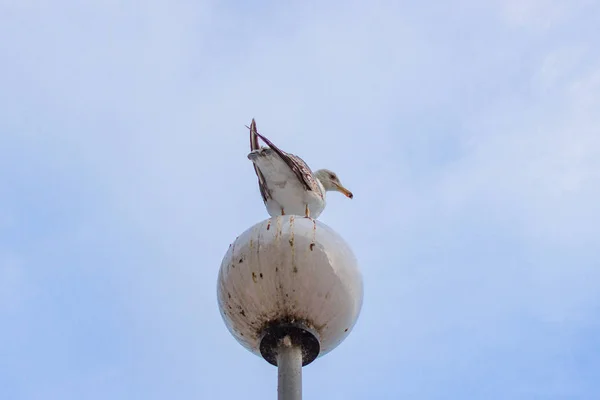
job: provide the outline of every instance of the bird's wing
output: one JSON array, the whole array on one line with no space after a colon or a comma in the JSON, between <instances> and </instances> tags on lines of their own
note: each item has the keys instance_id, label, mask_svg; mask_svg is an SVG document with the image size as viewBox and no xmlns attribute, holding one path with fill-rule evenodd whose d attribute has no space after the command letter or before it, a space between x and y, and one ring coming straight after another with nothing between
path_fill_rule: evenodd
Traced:
<instances>
[{"instance_id":1,"label":"bird's wing","mask_svg":"<svg viewBox=\"0 0 600 400\"><path fill-rule=\"evenodd\" d=\"M266 184L266 181L262 173L258 167L254 164L253 164L258 180L259 188L261 195L265 204L269 198L270 200L270 192ZM251 151L258 150L260 149L257 136L256 123L253 117L250 127L250 145Z\"/></svg>"},{"instance_id":2,"label":"bird's wing","mask_svg":"<svg viewBox=\"0 0 600 400\"><path fill-rule=\"evenodd\" d=\"M303 186L308 191L314 191L320 194L320 188L315 179L311 170L305 162L300 157L287 153L280 149L268 139L260 134L255 130L256 135L264 141L285 163L294 173Z\"/></svg>"},{"instance_id":3,"label":"bird's wing","mask_svg":"<svg viewBox=\"0 0 600 400\"><path fill-rule=\"evenodd\" d=\"M303 159L298 156L288 153L286 154L292 159L299 169L301 173L303 178L310 187L310 190L314 191L322 195L320 187L316 180L312 170Z\"/></svg>"},{"instance_id":4,"label":"bird's wing","mask_svg":"<svg viewBox=\"0 0 600 400\"><path fill-rule=\"evenodd\" d=\"M251 122L251 124L249 128L250 130L250 145L251 151L257 150L260 148L258 140L255 119L253 118Z\"/></svg>"}]
</instances>

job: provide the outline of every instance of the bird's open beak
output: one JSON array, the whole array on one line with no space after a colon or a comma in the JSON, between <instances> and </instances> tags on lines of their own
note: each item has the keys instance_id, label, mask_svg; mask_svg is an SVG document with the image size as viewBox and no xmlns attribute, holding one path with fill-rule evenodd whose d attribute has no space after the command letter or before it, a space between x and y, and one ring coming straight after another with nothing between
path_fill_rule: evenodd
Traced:
<instances>
[{"instance_id":1,"label":"bird's open beak","mask_svg":"<svg viewBox=\"0 0 600 400\"><path fill-rule=\"evenodd\" d=\"M336 184L337 190L343 194L347 197L351 199L353 198L353 193L344 187L340 184Z\"/></svg>"}]
</instances>

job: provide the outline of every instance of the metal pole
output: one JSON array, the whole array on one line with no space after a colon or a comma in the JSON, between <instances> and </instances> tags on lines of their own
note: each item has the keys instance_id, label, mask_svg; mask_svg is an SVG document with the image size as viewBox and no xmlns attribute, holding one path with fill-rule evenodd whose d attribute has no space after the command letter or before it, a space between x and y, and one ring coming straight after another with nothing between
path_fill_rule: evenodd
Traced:
<instances>
[{"instance_id":1,"label":"metal pole","mask_svg":"<svg viewBox=\"0 0 600 400\"><path fill-rule=\"evenodd\" d=\"M290 336L285 336L279 346L277 355L278 377L278 400L302 400L302 348L293 344Z\"/></svg>"}]
</instances>

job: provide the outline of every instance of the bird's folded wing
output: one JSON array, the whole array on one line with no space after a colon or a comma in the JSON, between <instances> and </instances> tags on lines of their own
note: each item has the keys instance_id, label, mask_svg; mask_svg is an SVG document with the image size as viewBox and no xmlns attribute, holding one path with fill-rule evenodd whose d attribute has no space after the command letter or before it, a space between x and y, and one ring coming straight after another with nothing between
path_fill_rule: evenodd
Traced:
<instances>
[{"instance_id":1,"label":"bird's folded wing","mask_svg":"<svg viewBox=\"0 0 600 400\"><path fill-rule=\"evenodd\" d=\"M269 140L260 134L255 130L256 135L262 139L285 163L294 173L305 189L306 190L311 191L320 192L319 187L313 175L311 170L303 160L296 156L283 151L276 146Z\"/></svg>"}]
</instances>

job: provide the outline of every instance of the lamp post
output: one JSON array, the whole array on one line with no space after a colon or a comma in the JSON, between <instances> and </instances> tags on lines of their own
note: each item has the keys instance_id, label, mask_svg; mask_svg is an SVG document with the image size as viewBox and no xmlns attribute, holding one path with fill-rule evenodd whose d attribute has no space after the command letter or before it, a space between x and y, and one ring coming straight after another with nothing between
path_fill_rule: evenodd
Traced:
<instances>
[{"instance_id":1,"label":"lamp post","mask_svg":"<svg viewBox=\"0 0 600 400\"><path fill-rule=\"evenodd\" d=\"M278 400L299 400L302 396L302 367L337 347L349 334L359 315L362 304L363 292L362 278L352 251L343 239L334 231L322 222L308 218L290 215L267 219L254 225L238 237L230 246L222 261L219 273L217 287L218 304L226 326L237 341L250 351L278 367Z\"/></svg>"}]
</instances>

